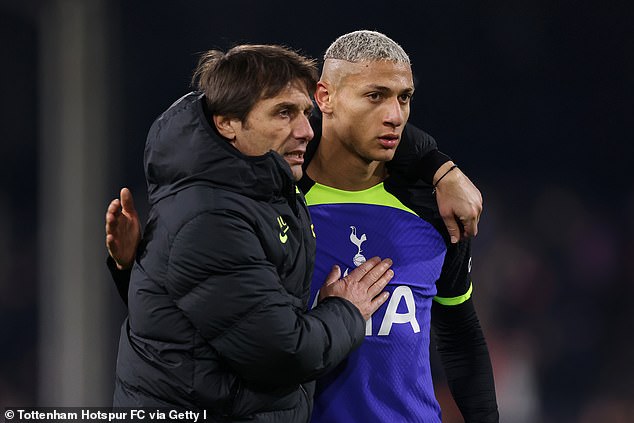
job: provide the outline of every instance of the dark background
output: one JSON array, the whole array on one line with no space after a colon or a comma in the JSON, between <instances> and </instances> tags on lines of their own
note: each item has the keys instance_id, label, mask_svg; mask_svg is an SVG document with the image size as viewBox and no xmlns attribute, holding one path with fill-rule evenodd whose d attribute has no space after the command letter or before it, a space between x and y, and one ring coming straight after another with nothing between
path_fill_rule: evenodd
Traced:
<instances>
[{"instance_id":1,"label":"dark background","mask_svg":"<svg viewBox=\"0 0 634 423\"><path fill-rule=\"evenodd\" d=\"M629 1L598 2L521 0L472 2L456 1L386 1L293 3L277 1L115 1L106 2L112 50L106 61L120 136L109 141L108 192L103 199L103 209L123 184L132 188L143 218L147 210L142 162L145 135L154 118L187 90L198 53L213 48L227 49L238 43L282 43L318 59L337 36L358 29L380 30L401 44L410 56L417 85L410 121L429 131L483 192L485 208L474 253L475 300L491 349L503 422L634 422L634 318L631 304L634 293L634 188L631 165L634 154L634 15ZM38 75L45 71L40 62L42 9L49 1L0 2L1 171L0 210L0 403L30 405L38 404L38 319L42 318L38 300L38 210L40 131L35 116L47 112L39 109ZM123 311L114 294L105 299L115 311L111 330L94 336L106 336L112 348L112 369ZM458 421L438 368L438 396L445 408L445 422Z\"/></svg>"}]
</instances>

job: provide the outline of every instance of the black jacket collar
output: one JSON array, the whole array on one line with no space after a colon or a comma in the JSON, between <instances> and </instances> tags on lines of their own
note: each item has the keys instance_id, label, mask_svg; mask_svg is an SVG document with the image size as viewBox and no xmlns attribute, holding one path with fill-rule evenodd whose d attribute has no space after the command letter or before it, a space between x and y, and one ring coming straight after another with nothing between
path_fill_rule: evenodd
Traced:
<instances>
[{"instance_id":1,"label":"black jacket collar","mask_svg":"<svg viewBox=\"0 0 634 423\"><path fill-rule=\"evenodd\" d=\"M295 196L295 183L289 166L280 155L272 151L257 157L246 156L233 147L213 129L206 115L203 94L196 92L192 92L179 99L154 122L149 132L145 149L144 165L148 188L150 204L154 204L163 198L190 186L197 185L207 185L231 191L260 200L266 200L281 196Z\"/></svg>"}]
</instances>

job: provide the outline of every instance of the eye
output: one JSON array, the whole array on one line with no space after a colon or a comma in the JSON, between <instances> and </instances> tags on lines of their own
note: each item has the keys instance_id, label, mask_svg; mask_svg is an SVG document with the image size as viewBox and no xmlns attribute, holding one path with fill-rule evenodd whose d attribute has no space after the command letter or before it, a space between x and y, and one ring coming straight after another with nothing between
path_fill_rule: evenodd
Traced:
<instances>
[{"instance_id":1,"label":"eye","mask_svg":"<svg viewBox=\"0 0 634 423\"><path fill-rule=\"evenodd\" d=\"M281 109L279 112L279 114L280 116L285 118L293 116L292 115L292 113L290 109Z\"/></svg>"},{"instance_id":2,"label":"eye","mask_svg":"<svg viewBox=\"0 0 634 423\"><path fill-rule=\"evenodd\" d=\"M401 94L399 97L399 101L404 104L406 104L411 100L412 96L412 94L411 93L407 93L405 94Z\"/></svg>"},{"instance_id":3,"label":"eye","mask_svg":"<svg viewBox=\"0 0 634 423\"><path fill-rule=\"evenodd\" d=\"M368 93L367 96L371 101L378 101L382 98L382 94L378 92L370 92L372 93Z\"/></svg>"}]
</instances>

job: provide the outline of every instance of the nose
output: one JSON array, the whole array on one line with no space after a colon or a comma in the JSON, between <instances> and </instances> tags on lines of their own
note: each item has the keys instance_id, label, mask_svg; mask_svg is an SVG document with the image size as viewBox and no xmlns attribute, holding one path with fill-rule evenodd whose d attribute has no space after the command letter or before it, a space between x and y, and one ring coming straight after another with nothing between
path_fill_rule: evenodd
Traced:
<instances>
[{"instance_id":1,"label":"nose","mask_svg":"<svg viewBox=\"0 0 634 423\"><path fill-rule=\"evenodd\" d=\"M310 123L308 117L301 113L297 120L296 124L294 128L293 134L296 139L302 140L306 142L310 141L314 136L314 132Z\"/></svg>"},{"instance_id":2,"label":"nose","mask_svg":"<svg viewBox=\"0 0 634 423\"><path fill-rule=\"evenodd\" d=\"M397 97L395 97L386 103L387 110L384 119L384 123L391 126L396 127L403 125L406 119L406 110L404 110L404 107L408 107L400 103Z\"/></svg>"}]
</instances>

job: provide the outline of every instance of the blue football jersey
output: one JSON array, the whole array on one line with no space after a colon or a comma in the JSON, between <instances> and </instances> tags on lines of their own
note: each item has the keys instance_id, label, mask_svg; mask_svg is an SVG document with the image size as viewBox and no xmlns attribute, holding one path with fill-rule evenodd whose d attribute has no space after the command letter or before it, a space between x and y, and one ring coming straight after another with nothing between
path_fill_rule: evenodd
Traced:
<instances>
[{"instance_id":1,"label":"blue football jersey","mask_svg":"<svg viewBox=\"0 0 634 423\"><path fill-rule=\"evenodd\" d=\"M319 289L334 264L338 264L345 274L372 257L391 258L395 275L387 287L390 297L366 323L366 340L338 368L318 381L312 421L317 423L356 422L441 422L440 408L435 398L431 373L429 353L431 305L437 293L436 283L440 276L447 249L443 236L429 223L404 205L380 184L367 190L351 192L316 184L306 194L317 240L317 248L310 304L315 306Z\"/></svg>"}]
</instances>

